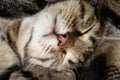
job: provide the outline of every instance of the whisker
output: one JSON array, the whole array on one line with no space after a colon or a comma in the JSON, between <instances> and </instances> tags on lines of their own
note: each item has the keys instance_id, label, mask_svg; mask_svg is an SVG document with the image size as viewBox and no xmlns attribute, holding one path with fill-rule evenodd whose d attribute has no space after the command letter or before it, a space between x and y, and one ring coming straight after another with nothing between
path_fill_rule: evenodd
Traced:
<instances>
[{"instance_id":1,"label":"whisker","mask_svg":"<svg viewBox=\"0 0 120 80\"><path fill-rule=\"evenodd\" d=\"M109 40L120 40L120 38L118 37L108 36L105 36L101 37L95 37L93 38L100 40L98 39Z\"/></svg>"},{"instance_id":2,"label":"whisker","mask_svg":"<svg viewBox=\"0 0 120 80\"><path fill-rule=\"evenodd\" d=\"M33 51L35 50L29 50L29 52L28 53L34 53L32 54L31 55L29 54L30 55L26 57L26 59L25 57L23 61L27 61L28 59L33 58L31 57L37 54L34 54L38 52L34 52L39 50L37 50Z\"/></svg>"},{"instance_id":3,"label":"whisker","mask_svg":"<svg viewBox=\"0 0 120 80\"><path fill-rule=\"evenodd\" d=\"M29 63L26 67L25 70L27 70L32 67L34 62Z\"/></svg>"},{"instance_id":4,"label":"whisker","mask_svg":"<svg viewBox=\"0 0 120 80\"><path fill-rule=\"evenodd\" d=\"M32 69L36 66L36 65L37 64L32 64L32 66L28 67Z\"/></svg>"},{"instance_id":5,"label":"whisker","mask_svg":"<svg viewBox=\"0 0 120 80\"><path fill-rule=\"evenodd\" d=\"M32 56L27 56L29 57L24 58L23 62L24 60L24 62L30 59Z\"/></svg>"},{"instance_id":6,"label":"whisker","mask_svg":"<svg viewBox=\"0 0 120 80\"><path fill-rule=\"evenodd\" d=\"M28 66L27 65L26 70L30 69L29 68L33 69L36 65L34 60L33 62L30 62ZM37 56L41 55L39 54L35 55Z\"/></svg>"}]
</instances>

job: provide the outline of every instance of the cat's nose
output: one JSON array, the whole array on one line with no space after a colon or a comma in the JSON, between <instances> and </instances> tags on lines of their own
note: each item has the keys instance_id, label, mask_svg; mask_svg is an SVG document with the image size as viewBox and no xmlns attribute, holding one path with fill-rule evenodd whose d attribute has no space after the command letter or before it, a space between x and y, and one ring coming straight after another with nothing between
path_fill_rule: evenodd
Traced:
<instances>
[{"instance_id":1,"label":"cat's nose","mask_svg":"<svg viewBox=\"0 0 120 80\"><path fill-rule=\"evenodd\" d=\"M62 34L58 34L57 37L59 41L59 44L57 45L61 46L65 44L68 40L68 35L67 34L63 35Z\"/></svg>"}]
</instances>

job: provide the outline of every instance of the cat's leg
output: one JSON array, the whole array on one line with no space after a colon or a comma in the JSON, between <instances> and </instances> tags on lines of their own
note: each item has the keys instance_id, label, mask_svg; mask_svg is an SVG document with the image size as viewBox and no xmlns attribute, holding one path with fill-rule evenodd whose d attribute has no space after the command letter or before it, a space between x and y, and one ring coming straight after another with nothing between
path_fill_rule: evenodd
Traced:
<instances>
[{"instance_id":1,"label":"cat's leg","mask_svg":"<svg viewBox=\"0 0 120 80\"><path fill-rule=\"evenodd\" d=\"M107 56L107 66L106 71L107 75L106 76L106 80L120 80L120 40L119 40L115 42L114 40L115 45L114 43L109 49L108 47L108 53L106 54Z\"/></svg>"}]
</instances>

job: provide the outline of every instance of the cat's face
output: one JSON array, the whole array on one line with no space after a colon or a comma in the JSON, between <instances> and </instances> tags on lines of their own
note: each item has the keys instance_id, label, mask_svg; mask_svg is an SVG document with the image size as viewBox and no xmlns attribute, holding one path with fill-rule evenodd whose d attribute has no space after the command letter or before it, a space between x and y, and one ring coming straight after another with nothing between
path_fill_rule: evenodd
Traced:
<instances>
[{"instance_id":1,"label":"cat's face","mask_svg":"<svg viewBox=\"0 0 120 80\"><path fill-rule=\"evenodd\" d=\"M19 34L17 44L18 50L21 57L24 62L27 61L31 64L36 65L40 65L44 67L47 67L51 69L63 70L65 69L74 68L78 65L80 65L80 62L84 62L85 60L84 55L87 54L91 54L88 52L92 52L93 50L94 45L91 39L99 28L99 24L97 21L95 16L94 15L94 9L90 5L85 2L76 0L69 0L67 1L63 1L53 4L50 5L34 16L27 18L24 20L19 30Z\"/></svg>"}]
</instances>

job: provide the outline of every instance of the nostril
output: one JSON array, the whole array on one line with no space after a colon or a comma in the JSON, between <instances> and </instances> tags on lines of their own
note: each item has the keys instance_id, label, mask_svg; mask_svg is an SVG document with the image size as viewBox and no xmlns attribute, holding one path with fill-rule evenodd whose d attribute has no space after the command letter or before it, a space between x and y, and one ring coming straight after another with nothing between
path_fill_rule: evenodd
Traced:
<instances>
[{"instance_id":1,"label":"nostril","mask_svg":"<svg viewBox=\"0 0 120 80\"><path fill-rule=\"evenodd\" d=\"M66 35L58 34L57 37L59 41L59 44L57 44L61 46L64 45L68 40L68 36L65 34Z\"/></svg>"},{"instance_id":2,"label":"nostril","mask_svg":"<svg viewBox=\"0 0 120 80\"><path fill-rule=\"evenodd\" d=\"M61 36L65 37L63 38L67 38L67 34L65 34Z\"/></svg>"},{"instance_id":3,"label":"nostril","mask_svg":"<svg viewBox=\"0 0 120 80\"><path fill-rule=\"evenodd\" d=\"M59 42L58 45L61 45L62 43L58 38Z\"/></svg>"}]
</instances>

